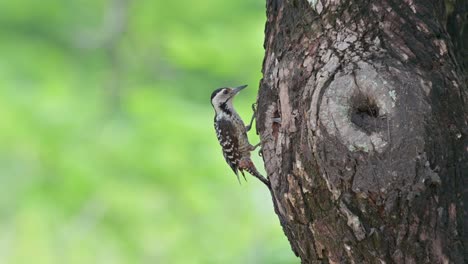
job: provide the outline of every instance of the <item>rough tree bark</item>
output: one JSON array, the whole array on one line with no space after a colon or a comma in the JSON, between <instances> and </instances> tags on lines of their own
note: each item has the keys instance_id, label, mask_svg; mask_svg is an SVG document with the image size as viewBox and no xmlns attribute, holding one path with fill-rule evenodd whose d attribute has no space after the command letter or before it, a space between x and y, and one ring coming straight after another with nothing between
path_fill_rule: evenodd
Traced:
<instances>
[{"instance_id":1,"label":"rough tree bark","mask_svg":"<svg viewBox=\"0 0 468 264\"><path fill-rule=\"evenodd\" d=\"M258 99L257 128L262 141L262 152L266 170L272 185L272 195L277 215L295 253L305 263L468 263L468 190L468 98L466 65L467 59L467 0L415 0L267 0L267 16L263 73ZM273 122L276 117L282 118L280 123Z\"/></svg>"}]
</instances>

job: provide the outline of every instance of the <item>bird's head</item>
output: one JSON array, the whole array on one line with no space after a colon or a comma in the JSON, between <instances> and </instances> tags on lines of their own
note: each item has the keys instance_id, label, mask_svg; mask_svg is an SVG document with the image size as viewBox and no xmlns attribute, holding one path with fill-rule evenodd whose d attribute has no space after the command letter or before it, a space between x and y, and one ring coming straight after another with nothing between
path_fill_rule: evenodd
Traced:
<instances>
[{"instance_id":1,"label":"bird's head","mask_svg":"<svg viewBox=\"0 0 468 264\"><path fill-rule=\"evenodd\" d=\"M222 111L231 110L232 108L232 102L235 96L236 95L243 89L247 87L247 85L243 85L235 88L223 87L225 88L219 88L214 91L213 92L211 96L211 103L217 113Z\"/></svg>"}]
</instances>

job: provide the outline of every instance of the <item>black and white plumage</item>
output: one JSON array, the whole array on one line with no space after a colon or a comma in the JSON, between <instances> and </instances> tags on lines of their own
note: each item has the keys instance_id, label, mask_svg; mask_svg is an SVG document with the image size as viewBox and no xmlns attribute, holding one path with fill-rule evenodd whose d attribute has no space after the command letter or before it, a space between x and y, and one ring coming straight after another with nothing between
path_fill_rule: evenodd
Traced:
<instances>
[{"instance_id":1,"label":"black and white plumage","mask_svg":"<svg viewBox=\"0 0 468 264\"><path fill-rule=\"evenodd\" d=\"M224 158L236 175L238 175L238 163L241 157L239 150L239 141L235 134L237 133L235 127L232 122L228 121L225 117L215 121L215 128L218 140L222 148Z\"/></svg>"},{"instance_id":2,"label":"black and white plumage","mask_svg":"<svg viewBox=\"0 0 468 264\"><path fill-rule=\"evenodd\" d=\"M251 126L253 119L253 117L249 126L246 126L234 108L232 102L236 94L247 86L246 85L235 88L220 88L215 90L211 96L211 102L215 112L214 124L218 140L222 148L224 158L239 179L238 172L240 171L245 179L244 170L248 172L259 179L269 187L269 181L262 176L256 169L250 158L250 152L254 150L257 147L251 145L248 140L247 133Z\"/></svg>"}]
</instances>

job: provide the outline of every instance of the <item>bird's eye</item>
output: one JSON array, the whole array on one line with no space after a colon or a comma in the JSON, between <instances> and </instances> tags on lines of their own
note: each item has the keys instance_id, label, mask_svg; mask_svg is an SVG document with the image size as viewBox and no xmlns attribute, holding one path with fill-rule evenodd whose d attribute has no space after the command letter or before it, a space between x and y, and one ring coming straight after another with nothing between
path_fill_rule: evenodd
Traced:
<instances>
[{"instance_id":1,"label":"bird's eye","mask_svg":"<svg viewBox=\"0 0 468 264\"><path fill-rule=\"evenodd\" d=\"M227 94L228 92L229 91L225 90L224 89L223 94Z\"/></svg>"}]
</instances>

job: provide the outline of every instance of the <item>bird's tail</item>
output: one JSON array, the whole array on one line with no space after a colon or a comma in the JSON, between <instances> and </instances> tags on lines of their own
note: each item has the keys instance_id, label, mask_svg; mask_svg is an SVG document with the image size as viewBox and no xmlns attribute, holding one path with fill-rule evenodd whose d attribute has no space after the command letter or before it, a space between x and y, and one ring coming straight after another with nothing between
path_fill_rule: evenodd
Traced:
<instances>
[{"instance_id":1,"label":"bird's tail","mask_svg":"<svg viewBox=\"0 0 468 264\"><path fill-rule=\"evenodd\" d=\"M242 166L242 169L248 172L253 176L260 180L262 182L269 188L270 188L270 183L268 179L267 179L259 173L252 161L250 159L245 161L245 166Z\"/></svg>"},{"instance_id":2,"label":"bird's tail","mask_svg":"<svg viewBox=\"0 0 468 264\"><path fill-rule=\"evenodd\" d=\"M240 178L238 173L236 172L237 179L240 185L242 185L241 182ZM241 169L240 171L245 181L247 181L244 173Z\"/></svg>"}]
</instances>

